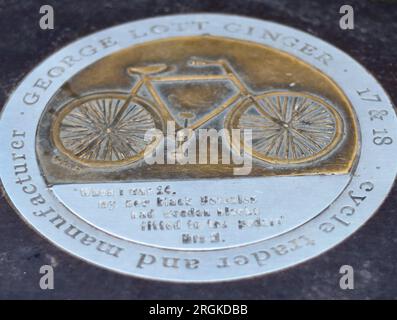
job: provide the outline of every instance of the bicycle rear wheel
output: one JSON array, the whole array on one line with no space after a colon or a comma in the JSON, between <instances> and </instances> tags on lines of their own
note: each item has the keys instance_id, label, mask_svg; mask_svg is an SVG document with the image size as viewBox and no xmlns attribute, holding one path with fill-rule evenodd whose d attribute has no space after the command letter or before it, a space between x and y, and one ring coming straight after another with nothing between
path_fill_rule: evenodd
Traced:
<instances>
[{"instance_id":1,"label":"bicycle rear wheel","mask_svg":"<svg viewBox=\"0 0 397 320\"><path fill-rule=\"evenodd\" d=\"M143 158L145 150L154 146L155 141L145 141L145 135L148 130L155 128L162 130L163 124L155 108L148 102L139 97L132 97L119 93L100 93L83 97L73 101L62 108L56 117L52 130L53 141L58 149L72 160L94 167L111 167L123 165L137 161Z\"/></svg>"}]
</instances>

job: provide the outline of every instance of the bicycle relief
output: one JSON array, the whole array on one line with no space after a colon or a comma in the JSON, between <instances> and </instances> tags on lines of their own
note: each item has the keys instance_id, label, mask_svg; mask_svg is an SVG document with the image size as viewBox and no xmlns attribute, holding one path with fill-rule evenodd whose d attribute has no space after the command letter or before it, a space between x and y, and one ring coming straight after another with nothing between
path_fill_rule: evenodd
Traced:
<instances>
[{"instance_id":1,"label":"bicycle relief","mask_svg":"<svg viewBox=\"0 0 397 320\"><path fill-rule=\"evenodd\" d=\"M126 71L134 83L130 91L124 94L117 92L98 92L81 96L62 107L53 124L52 137L57 148L71 160L90 167L117 167L136 162L143 159L146 148L154 148L153 143L144 139L146 132L154 127L165 132L167 121L175 121L178 130L183 129L198 130L222 114L222 126L226 129L252 129L252 146L242 146L256 160L265 163L289 166L308 163L314 160L319 160L332 152L341 140L344 126L343 120L336 108L324 99L311 93L281 89L277 90L264 88L261 92L251 90L227 60L223 59L212 60L193 57L188 62L189 66L196 69L200 68L202 72L195 74L173 74L171 65L161 63L128 67ZM155 83L171 83L175 86L185 83L204 82L208 84L228 80L235 88L235 92L224 101L212 107L210 111L200 118L190 109L180 112L177 119L156 88ZM220 72L216 74L202 71L206 68L219 68ZM142 89L149 94L141 95ZM233 149L233 142L228 146ZM176 120L183 118L182 123Z\"/></svg>"}]
</instances>

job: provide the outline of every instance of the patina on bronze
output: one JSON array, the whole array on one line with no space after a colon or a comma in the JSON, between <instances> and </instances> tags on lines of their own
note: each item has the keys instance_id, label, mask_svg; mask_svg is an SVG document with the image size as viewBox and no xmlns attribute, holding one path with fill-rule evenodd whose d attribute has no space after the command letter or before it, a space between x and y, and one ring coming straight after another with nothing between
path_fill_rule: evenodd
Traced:
<instances>
[{"instance_id":1,"label":"patina on bronze","mask_svg":"<svg viewBox=\"0 0 397 320\"><path fill-rule=\"evenodd\" d=\"M99 61L66 82L48 105L39 130L38 154L47 178L51 182L80 181L99 181L115 177L129 180L133 176L142 179L165 178L197 178L233 176L231 166L209 165L203 169L197 165L174 166L138 165L147 146L143 140L144 132L153 126L165 131L167 121L174 121L182 129L187 121L189 128L242 129L254 129L252 154L256 160L251 176L348 173L352 166L358 149L357 129L352 108L344 94L331 79L311 66L292 56L269 47L250 42L215 36L197 36L192 37L179 37L145 43L125 49ZM265 138L284 125L287 129L273 139ZM283 116L291 124L291 128L280 120ZM101 123L101 118L110 115L106 123ZM111 117L122 117L124 112L128 116L118 120ZM101 169L112 166L112 172ZM72 171L65 171L64 167L69 165ZM121 127L121 132L115 132L117 125ZM92 134L98 129L97 136L93 138ZM288 143L283 141L285 132ZM108 128L116 123L114 130ZM131 113L135 105L140 106Z\"/></svg>"}]
</instances>

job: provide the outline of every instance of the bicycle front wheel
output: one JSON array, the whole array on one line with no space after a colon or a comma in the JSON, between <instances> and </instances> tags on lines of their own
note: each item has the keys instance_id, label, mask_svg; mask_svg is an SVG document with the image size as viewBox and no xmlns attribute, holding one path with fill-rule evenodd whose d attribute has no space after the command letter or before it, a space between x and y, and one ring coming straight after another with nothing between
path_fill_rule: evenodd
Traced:
<instances>
[{"instance_id":1,"label":"bicycle front wheel","mask_svg":"<svg viewBox=\"0 0 397 320\"><path fill-rule=\"evenodd\" d=\"M252 146L244 146L245 150L251 153L254 157L270 163L279 164L289 164L306 163L324 156L333 150L341 139L343 130L342 118L334 107L321 98L306 93L282 91L275 91L256 96L246 100L232 111L226 125L230 129L252 129Z\"/></svg>"}]
</instances>

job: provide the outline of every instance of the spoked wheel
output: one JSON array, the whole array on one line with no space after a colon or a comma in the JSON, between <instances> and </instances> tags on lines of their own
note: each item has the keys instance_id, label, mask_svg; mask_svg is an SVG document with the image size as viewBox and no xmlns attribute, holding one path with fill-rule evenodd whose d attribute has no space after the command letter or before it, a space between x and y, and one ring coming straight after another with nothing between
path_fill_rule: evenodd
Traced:
<instances>
[{"instance_id":1,"label":"spoked wheel","mask_svg":"<svg viewBox=\"0 0 397 320\"><path fill-rule=\"evenodd\" d=\"M245 100L242 105L236 107L229 117L226 126L230 129L237 128L242 130L247 129L252 129L252 147L245 146L243 147L255 157L267 162L278 164L293 164L309 162L327 154L333 150L340 140L342 135L342 120L336 109L322 99L305 93L277 91L264 94Z\"/></svg>"},{"instance_id":2,"label":"spoked wheel","mask_svg":"<svg viewBox=\"0 0 397 320\"><path fill-rule=\"evenodd\" d=\"M84 97L73 101L61 109L55 120L52 130L53 139L56 146L59 150L73 160L91 166L97 166L101 167L116 166L134 162L144 157L144 151L153 147L154 141L145 141L145 133L150 129L156 128L162 130L163 125L157 112L149 103L138 97L131 97L117 93L101 93Z\"/></svg>"}]
</instances>

